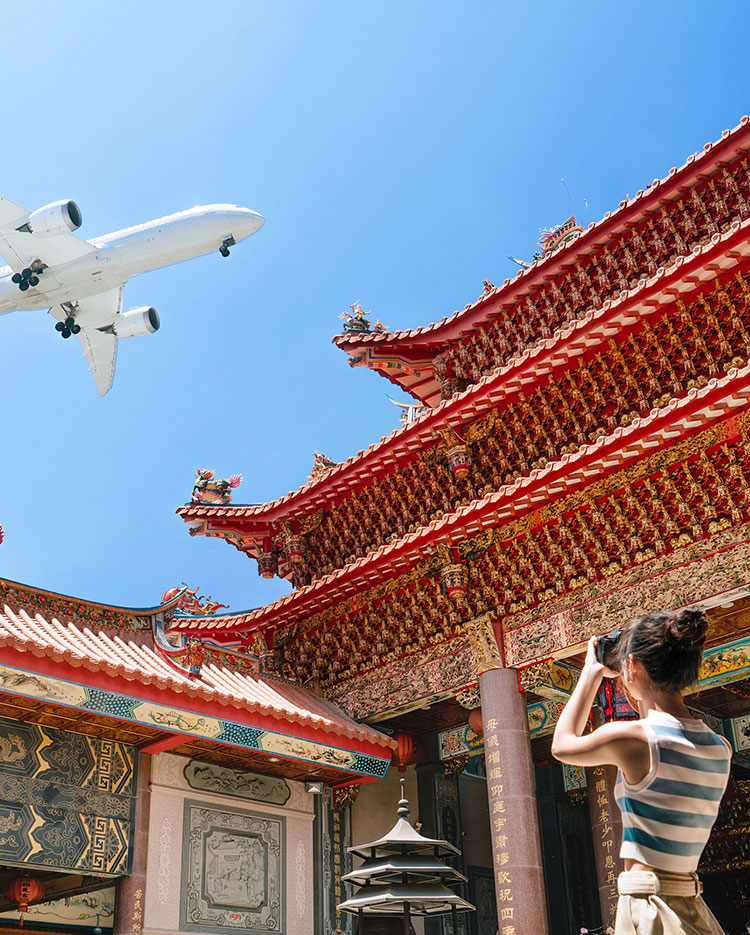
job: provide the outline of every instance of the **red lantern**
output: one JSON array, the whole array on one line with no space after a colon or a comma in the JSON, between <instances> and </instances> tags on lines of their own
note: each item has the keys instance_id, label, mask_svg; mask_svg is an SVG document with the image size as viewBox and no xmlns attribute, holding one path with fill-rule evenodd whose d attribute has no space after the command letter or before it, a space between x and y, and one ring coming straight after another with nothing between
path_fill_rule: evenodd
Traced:
<instances>
[{"instance_id":1,"label":"red lantern","mask_svg":"<svg viewBox=\"0 0 750 935\"><path fill-rule=\"evenodd\" d=\"M464 445L458 445L447 451L447 459L450 467L454 475L457 479L463 478L469 474L471 464L471 460L468 448Z\"/></svg>"},{"instance_id":2,"label":"red lantern","mask_svg":"<svg viewBox=\"0 0 750 935\"><path fill-rule=\"evenodd\" d=\"M271 579L275 576L277 568L277 557L275 553L271 552L261 552L258 556L258 574L265 579Z\"/></svg>"},{"instance_id":3,"label":"red lantern","mask_svg":"<svg viewBox=\"0 0 750 935\"><path fill-rule=\"evenodd\" d=\"M396 740L398 745L396 750L392 751L392 760L397 766L400 772L405 772L406 766L415 763L421 757L423 750L423 745L421 741L412 734L404 731L397 731L392 735L392 739Z\"/></svg>"},{"instance_id":4,"label":"red lantern","mask_svg":"<svg viewBox=\"0 0 750 935\"><path fill-rule=\"evenodd\" d=\"M40 902L44 898L45 892L43 884L38 880L34 878L24 876L14 879L5 887L4 892L7 897L15 901L21 914L19 921L19 926L23 926L23 913L27 911L29 905Z\"/></svg>"},{"instance_id":5,"label":"red lantern","mask_svg":"<svg viewBox=\"0 0 750 935\"><path fill-rule=\"evenodd\" d=\"M453 600L461 600L465 597L468 587L468 568L462 564L453 564L445 566L442 570L443 581L446 593Z\"/></svg>"},{"instance_id":6,"label":"red lantern","mask_svg":"<svg viewBox=\"0 0 750 935\"><path fill-rule=\"evenodd\" d=\"M303 546L303 541L301 536L293 534L287 537L285 545L286 545L286 553L289 561L294 564L302 562L304 557Z\"/></svg>"},{"instance_id":7,"label":"red lantern","mask_svg":"<svg viewBox=\"0 0 750 935\"><path fill-rule=\"evenodd\" d=\"M483 736L484 731L481 708L476 708L470 712L468 720L469 726L473 732L479 736Z\"/></svg>"}]
</instances>

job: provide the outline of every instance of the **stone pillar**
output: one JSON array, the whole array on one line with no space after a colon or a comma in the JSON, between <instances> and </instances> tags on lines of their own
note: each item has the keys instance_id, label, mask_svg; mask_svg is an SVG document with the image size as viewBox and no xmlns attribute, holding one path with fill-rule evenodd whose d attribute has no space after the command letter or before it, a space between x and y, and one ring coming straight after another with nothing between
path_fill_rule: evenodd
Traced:
<instances>
[{"instance_id":1,"label":"stone pillar","mask_svg":"<svg viewBox=\"0 0 750 935\"><path fill-rule=\"evenodd\" d=\"M489 616L485 615L469 622L466 628L479 678L487 776L487 783L499 935L547 935L548 929L544 880L534 774L524 697L519 688L517 670L505 668Z\"/></svg>"},{"instance_id":2,"label":"stone pillar","mask_svg":"<svg viewBox=\"0 0 750 935\"><path fill-rule=\"evenodd\" d=\"M118 882L113 935L140 935L143 927L147 873L147 858L150 806L151 754L141 753L139 757L137 795L134 819L134 830L132 844L132 870L130 876L121 878Z\"/></svg>"},{"instance_id":3,"label":"stone pillar","mask_svg":"<svg viewBox=\"0 0 750 935\"><path fill-rule=\"evenodd\" d=\"M617 770L615 766L586 767L588 801L596 868L597 884L603 924L614 926L618 896L616 883L618 874L625 868L619 856L620 843L622 839L622 823L614 792Z\"/></svg>"}]
</instances>

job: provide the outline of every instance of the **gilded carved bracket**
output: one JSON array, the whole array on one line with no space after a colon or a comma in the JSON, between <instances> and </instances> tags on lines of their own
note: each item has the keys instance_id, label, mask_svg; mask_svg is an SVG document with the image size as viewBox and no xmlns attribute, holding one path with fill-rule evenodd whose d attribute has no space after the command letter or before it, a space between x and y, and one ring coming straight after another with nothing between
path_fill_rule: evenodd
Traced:
<instances>
[{"instance_id":1,"label":"gilded carved bracket","mask_svg":"<svg viewBox=\"0 0 750 935\"><path fill-rule=\"evenodd\" d=\"M501 651L498 645L491 619L489 614L483 614L466 622L463 628L470 645L473 662L478 676L487 671L505 667L505 665Z\"/></svg>"}]
</instances>

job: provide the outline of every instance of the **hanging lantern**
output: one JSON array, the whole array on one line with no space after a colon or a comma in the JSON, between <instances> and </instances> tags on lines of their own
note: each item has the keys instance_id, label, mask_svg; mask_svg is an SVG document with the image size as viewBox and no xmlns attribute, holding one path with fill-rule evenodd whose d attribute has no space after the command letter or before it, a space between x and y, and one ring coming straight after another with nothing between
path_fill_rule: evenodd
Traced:
<instances>
[{"instance_id":1,"label":"hanging lantern","mask_svg":"<svg viewBox=\"0 0 750 935\"><path fill-rule=\"evenodd\" d=\"M23 913L27 911L29 905L38 903L44 898L45 892L43 884L37 879L30 877L23 876L13 880L5 887L4 892L6 896L16 902L20 914L19 926L23 926Z\"/></svg>"},{"instance_id":2,"label":"hanging lantern","mask_svg":"<svg viewBox=\"0 0 750 935\"><path fill-rule=\"evenodd\" d=\"M465 477L469 474L471 463L471 458L467 446L461 444L453 447L447 451L446 456L453 475L458 479Z\"/></svg>"},{"instance_id":3,"label":"hanging lantern","mask_svg":"<svg viewBox=\"0 0 750 935\"><path fill-rule=\"evenodd\" d=\"M451 564L445 566L442 570L443 581L446 593L450 598L456 601L460 601L465 597L468 587L468 567L462 564Z\"/></svg>"},{"instance_id":4,"label":"hanging lantern","mask_svg":"<svg viewBox=\"0 0 750 935\"><path fill-rule=\"evenodd\" d=\"M407 765L415 764L421 756L423 751L423 745L421 741L412 734L405 731L397 731L392 735L392 739L396 740L398 745L396 750L392 751L392 760L397 766L400 772L404 772Z\"/></svg>"},{"instance_id":5,"label":"hanging lantern","mask_svg":"<svg viewBox=\"0 0 750 935\"><path fill-rule=\"evenodd\" d=\"M301 536L295 534L291 534L286 539L285 544L287 557L290 562L294 564L301 563L304 558L303 540Z\"/></svg>"},{"instance_id":6,"label":"hanging lantern","mask_svg":"<svg viewBox=\"0 0 750 935\"><path fill-rule=\"evenodd\" d=\"M481 708L474 708L469 714L468 722L471 729L475 734L481 737L484 733L484 731Z\"/></svg>"},{"instance_id":7,"label":"hanging lantern","mask_svg":"<svg viewBox=\"0 0 750 935\"><path fill-rule=\"evenodd\" d=\"M265 579L272 579L276 573L278 562L277 555L272 552L261 552L258 556L258 574Z\"/></svg>"}]
</instances>

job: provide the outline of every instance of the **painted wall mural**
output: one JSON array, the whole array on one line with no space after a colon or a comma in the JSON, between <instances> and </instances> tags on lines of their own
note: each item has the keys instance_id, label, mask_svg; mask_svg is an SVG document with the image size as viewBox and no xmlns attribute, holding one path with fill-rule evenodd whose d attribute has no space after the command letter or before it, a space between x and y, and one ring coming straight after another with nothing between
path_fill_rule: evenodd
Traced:
<instances>
[{"instance_id":1,"label":"painted wall mural","mask_svg":"<svg viewBox=\"0 0 750 935\"><path fill-rule=\"evenodd\" d=\"M183 869L180 908L180 928L187 931L206 933L227 933L240 929L262 935L285 932L285 890L284 877L286 838L285 818L236 809L223 809L188 799L184 805Z\"/></svg>"},{"instance_id":2,"label":"painted wall mural","mask_svg":"<svg viewBox=\"0 0 750 935\"><path fill-rule=\"evenodd\" d=\"M128 745L11 720L0 719L0 862L25 863L60 870L75 870L88 873L118 875L129 874L136 787L136 749Z\"/></svg>"},{"instance_id":3,"label":"painted wall mural","mask_svg":"<svg viewBox=\"0 0 750 935\"><path fill-rule=\"evenodd\" d=\"M0 664L0 691L40 699L161 729L226 743L236 747L267 752L378 778L385 776L391 761L389 757L380 757L353 752L329 745L315 742L169 706L141 700L116 693L83 686Z\"/></svg>"},{"instance_id":4,"label":"painted wall mural","mask_svg":"<svg viewBox=\"0 0 750 935\"><path fill-rule=\"evenodd\" d=\"M26 925L32 928L41 927L63 927L67 930L81 929L92 930L97 926L105 933L111 932L114 924L115 886L104 889L29 906L25 913ZM0 913L0 919L14 923L18 922L19 914L17 909Z\"/></svg>"}]
</instances>

